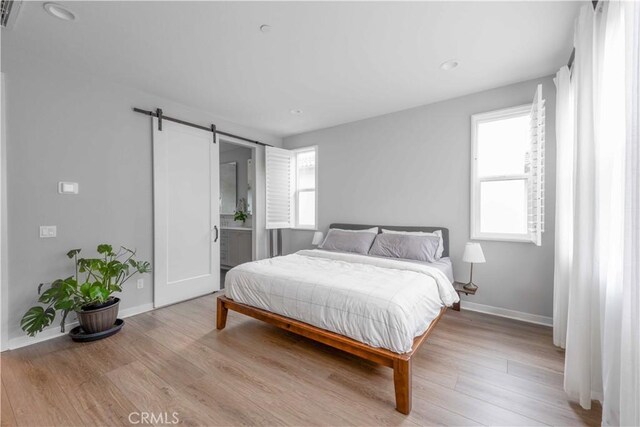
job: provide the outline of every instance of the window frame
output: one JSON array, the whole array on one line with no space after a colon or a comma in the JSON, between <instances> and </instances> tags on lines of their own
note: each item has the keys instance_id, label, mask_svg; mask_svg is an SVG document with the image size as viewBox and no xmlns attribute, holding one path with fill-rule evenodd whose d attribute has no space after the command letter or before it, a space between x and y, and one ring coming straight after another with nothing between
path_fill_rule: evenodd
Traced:
<instances>
[{"instance_id":1,"label":"window frame","mask_svg":"<svg viewBox=\"0 0 640 427\"><path fill-rule=\"evenodd\" d=\"M471 116L471 150L470 183L471 194L470 201L471 205L470 209L471 213L470 218L470 236L471 240L481 240L534 243L531 233L528 230L528 222L527 225L527 232L522 234L510 233L481 232L480 225L480 187L482 182L490 182L514 180L522 180L526 181L527 195L532 184L531 174L526 172L519 174L498 175L479 178L477 169L478 151L477 129L480 123L495 121L503 119L507 119L526 115L529 116L532 108L532 103L481 113L475 114ZM525 212L529 213L529 198L525 197L526 203Z\"/></svg>"},{"instance_id":2,"label":"window frame","mask_svg":"<svg viewBox=\"0 0 640 427\"><path fill-rule=\"evenodd\" d=\"M318 174L319 167L318 150L318 145L314 145L291 150L294 154L295 160L295 175L294 198L294 220L292 229L301 230L309 230L316 231L318 228ZM315 155L315 164L314 189L306 189L300 190L298 184L298 167L297 162L298 154L304 152L308 152L313 151ZM315 191L315 222L312 226L306 225L301 225L299 222L298 208L299 210L299 194L302 192L308 192L310 191Z\"/></svg>"}]
</instances>

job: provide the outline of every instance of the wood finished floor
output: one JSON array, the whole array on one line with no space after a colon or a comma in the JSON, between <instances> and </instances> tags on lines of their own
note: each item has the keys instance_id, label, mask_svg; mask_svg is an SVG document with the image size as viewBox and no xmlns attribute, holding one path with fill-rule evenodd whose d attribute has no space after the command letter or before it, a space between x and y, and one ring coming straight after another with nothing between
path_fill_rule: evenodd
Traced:
<instances>
[{"instance_id":1,"label":"wood finished floor","mask_svg":"<svg viewBox=\"0 0 640 427\"><path fill-rule=\"evenodd\" d=\"M219 333L215 328L215 296L208 296L128 318L122 332L108 339L79 345L64 337L1 354L1 426L129 425L130 412L177 413L181 422L187 425L498 425L600 425L601 408L586 411L568 401L562 389L563 354L552 346L551 329L467 311L447 312L434 332L413 360L413 412L407 417L395 411L392 370L372 364L230 311L227 328Z\"/></svg>"}]
</instances>

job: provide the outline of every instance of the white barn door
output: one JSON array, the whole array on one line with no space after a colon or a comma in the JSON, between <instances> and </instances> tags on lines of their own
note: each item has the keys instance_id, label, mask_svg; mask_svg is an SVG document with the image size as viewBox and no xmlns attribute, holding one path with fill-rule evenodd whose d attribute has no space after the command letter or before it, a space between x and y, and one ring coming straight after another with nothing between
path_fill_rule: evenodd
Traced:
<instances>
[{"instance_id":1,"label":"white barn door","mask_svg":"<svg viewBox=\"0 0 640 427\"><path fill-rule=\"evenodd\" d=\"M213 133L162 120L162 131L158 131L158 119L153 118L154 193L154 306L159 307L207 294L220 289L219 148L213 141Z\"/></svg>"}]
</instances>

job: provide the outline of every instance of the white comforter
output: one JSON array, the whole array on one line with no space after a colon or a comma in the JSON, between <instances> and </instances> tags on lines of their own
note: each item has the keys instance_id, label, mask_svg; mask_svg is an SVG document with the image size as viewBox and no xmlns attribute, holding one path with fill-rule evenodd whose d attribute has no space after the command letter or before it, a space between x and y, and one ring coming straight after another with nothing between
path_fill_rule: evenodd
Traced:
<instances>
[{"instance_id":1,"label":"white comforter","mask_svg":"<svg viewBox=\"0 0 640 427\"><path fill-rule=\"evenodd\" d=\"M227 273L225 282L226 296L236 301L266 310L344 335L372 346L384 348L397 353L405 353L411 350L414 337L423 334L444 305L450 306L459 299L451 283L441 271L432 267L389 259L374 258L355 254L336 253L318 250L303 250L291 255L251 262L235 267Z\"/></svg>"}]
</instances>

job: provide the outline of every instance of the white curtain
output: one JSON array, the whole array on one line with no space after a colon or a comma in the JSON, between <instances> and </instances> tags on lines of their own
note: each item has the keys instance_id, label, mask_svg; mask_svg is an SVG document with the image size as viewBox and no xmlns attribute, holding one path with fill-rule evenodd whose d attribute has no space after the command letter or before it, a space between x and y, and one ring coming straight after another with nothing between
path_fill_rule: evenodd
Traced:
<instances>
[{"instance_id":1,"label":"white curtain","mask_svg":"<svg viewBox=\"0 0 640 427\"><path fill-rule=\"evenodd\" d=\"M599 79L596 74L594 37L595 17L591 7L582 7L577 21L574 39L575 55L573 74L576 124L573 137L576 142L574 165L574 191L571 271L569 279L569 295L567 321L565 377L564 386L569 396L579 401L583 407L590 408L592 398L602 400L601 367L599 263L597 250L598 238L596 227L598 200L596 190L596 160L594 104Z\"/></svg>"},{"instance_id":2,"label":"white curtain","mask_svg":"<svg viewBox=\"0 0 640 427\"><path fill-rule=\"evenodd\" d=\"M597 11L584 5L576 22L574 41L576 52L572 77L564 67L556 77L558 100L557 148L556 255L554 302L554 343L566 349L564 387L569 396L588 409L594 399L603 401L603 425L640 425L638 414L640 403L640 338L640 266L640 172L638 156L638 3L613 0L599 3Z\"/></svg>"},{"instance_id":3,"label":"white curtain","mask_svg":"<svg viewBox=\"0 0 640 427\"><path fill-rule=\"evenodd\" d=\"M573 248L573 198L574 152L575 148L574 139L574 105L573 90L569 68L564 66L558 72L554 80L557 90L556 107L556 203L555 222L556 226L555 239L555 266L554 279L553 336L554 344L562 348L566 348L567 317L568 313L569 284L571 275Z\"/></svg>"},{"instance_id":4,"label":"white curtain","mask_svg":"<svg viewBox=\"0 0 640 427\"><path fill-rule=\"evenodd\" d=\"M614 425L616 422L615 413L617 405L619 412L618 424L628 426L640 426L640 3L636 2L624 2L626 62L625 66L626 98L626 134L624 187L625 191L624 248L620 338L620 355L618 366L620 371L619 402L607 403L605 394L605 424Z\"/></svg>"}]
</instances>

